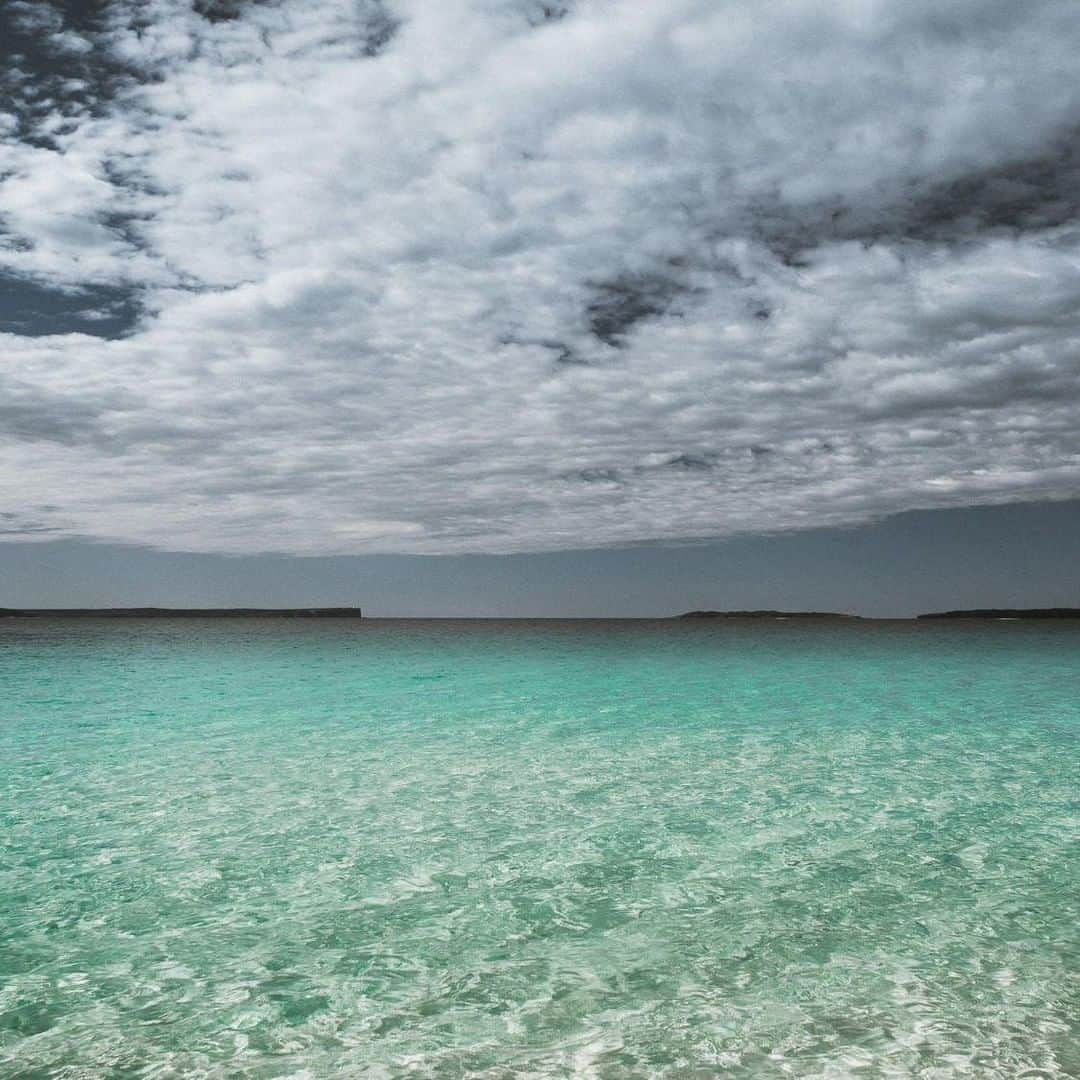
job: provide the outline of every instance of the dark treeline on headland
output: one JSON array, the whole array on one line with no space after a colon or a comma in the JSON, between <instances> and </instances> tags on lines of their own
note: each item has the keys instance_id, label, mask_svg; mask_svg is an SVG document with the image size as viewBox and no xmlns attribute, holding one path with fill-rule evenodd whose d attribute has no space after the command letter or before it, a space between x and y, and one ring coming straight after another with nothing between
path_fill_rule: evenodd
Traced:
<instances>
[{"instance_id":1,"label":"dark treeline on headland","mask_svg":"<svg viewBox=\"0 0 1080 1080\"><path fill-rule=\"evenodd\" d=\"M79 617L116 619L181 618L362 618L362 610L357 607L297 608L279 609L249 608L178 608L136 607L132 608L70 608L30 609L0 608L0 617ZM1027 620L1080 619L1080 608L1059 607L1035 609L966 609L920 614L915 616L884 621L903 621L944 619ZM698 610L686 612L674 617L681 620L740 619L776 619L857 621L872 622L874 618L838 612L755 609L751 610Z\"/></svg>"},{"instance_id":2,"label":"dark treeline on headland","mask_svg":"<svg viewBox=\"0 0 1080 1080\"><path fill-rule=\"evenodd\" d=\"M292 618L326 617L331 618L362 618L361 609L355 607L319 608L268 609L252 608L194 609L141 607L134 608L13 609L0 608L0 617L42 617L159 618L213 618L246 617Z\"/></svg>"},{"instance_id":3,"label":"dark treeline on headland","mask_svg":"<svg viewBox=\"0 0 1080 1080\"><path fill-rule=\"evenodd\" d=\"M1080 619L1080 608L1059 607L1038 609L969 609L920 614L912 618L919 620L946 619ZM688 612L677 617L683 619L699 619L722 618L741 619L834 619L866 621L865 617L837 612L766 610L701 610Z\"/></svg>"},{"instance_id":4,"label":"dark treeline on headland","mask_svg":"<svg viewBox=\"0 0 1080 1080\"><path fill-rule=\"evenodd\" d=\"M970 618L997 619L1080 619L1080 608L1058 607L1060 608L1026 609L985 609L957 610L917 615L918 619Z\"/></svg>"}]
</instances>

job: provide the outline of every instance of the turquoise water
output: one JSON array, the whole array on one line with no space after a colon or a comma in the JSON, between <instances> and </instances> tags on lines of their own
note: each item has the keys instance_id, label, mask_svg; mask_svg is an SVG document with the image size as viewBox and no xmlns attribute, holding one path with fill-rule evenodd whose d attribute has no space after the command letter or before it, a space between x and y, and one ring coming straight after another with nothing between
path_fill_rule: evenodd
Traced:
<instances>
[{"instance_id":1,"label":"turquoise water","mask_svg":"<svg viewBox=\"0 0 1080 1080\"><path fill-rule=\"evenodd\" d=\"M0 622L0 1075L7 1077L1052 1077L1080 1075L1080 868L1080 627L1061 624L513 623L270 620L117 622L41 619Z\"/></svg>"}]
</instances>

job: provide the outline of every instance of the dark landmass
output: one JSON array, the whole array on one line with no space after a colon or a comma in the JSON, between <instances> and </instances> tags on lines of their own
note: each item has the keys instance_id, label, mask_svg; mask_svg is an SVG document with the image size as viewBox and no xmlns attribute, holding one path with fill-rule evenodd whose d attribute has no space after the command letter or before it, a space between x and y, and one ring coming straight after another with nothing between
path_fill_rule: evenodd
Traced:
<instances>
[{"instance_id":1,"label":"dark landmass","mask_svg":"<svg viewBox=\"0 0 1080 1080\"><path fill-rule=\"evenodd\" d=\"M1063 608L1027 609L981 609L959 610L922 614L915 617L920 620L935 619L1060 619L1080 619L1080 608Z\"/></svg>"},{"instance_id":2,"label":"dark landmass","mask_svg":"<svg viewBox=\"0 0 1080 1080\"><path fill-rule=\"evenodd\" d=\"M139 607L135 608L118 608L22 609L0 608L0 617L56 617L137 618L362 618L362 610L356 607L267 609L257 608L226 608L220 609ZM968 609L919 614L913 620L954 619L1014 619L1019 620L1080 619L1080 608L1062 608L1036 609ZM788 619L874 621L861 616L838 612L759 610L700 610L687 612L673 617L679 619ZM902 619L887 621L912 621Z\"/></svg>"},{"instance_id":3,"label":"dark landmass","mask_svg":"<svg viewBox=\"0 0 1080 1080\"><path fill-rule=\"evenodd\" d=\"M333 618L362 618L361 609L353 607L329 608L262 609L258 608L191 609L144 607L140 608L72 609L14 609L0 608L0 617L36 617L45 616L119 618L224 618L247 617L292 618L328 617Z\"/></svg>"},{"instance_id":4,"label":"dark landmass","mask_svg":"<svg viewBox=\"0 0 1080 1080\"><path fill-rule=\"evenodd\" d=\"M700 610L685 613L676 617L684 619L711 618L772 618L787 619L791 618L808 619L844 619L859 620L862 616L833 612L795 611L767 610L736 610L726 611Z\"/></svg>"}]
</instances>

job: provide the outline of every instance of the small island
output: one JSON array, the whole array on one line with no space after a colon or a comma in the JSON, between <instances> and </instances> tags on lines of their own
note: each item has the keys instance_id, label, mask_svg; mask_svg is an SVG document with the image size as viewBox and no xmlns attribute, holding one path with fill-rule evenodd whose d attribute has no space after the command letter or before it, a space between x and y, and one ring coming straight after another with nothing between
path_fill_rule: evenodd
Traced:
<instances>
[{"instance_id":1,"label":"small island","mask_svg":"<svg viewBox=\"0 0 1080 1080\"><path fill-rule=\"evenodd\" d=\"M726 611L710 610L697 610L684 613L675 617L683 619L742 618L767 619L828 619L861 620L861 616L844 613L811 611L753 610L730 610Z\"/></svg>"}]
</instances>

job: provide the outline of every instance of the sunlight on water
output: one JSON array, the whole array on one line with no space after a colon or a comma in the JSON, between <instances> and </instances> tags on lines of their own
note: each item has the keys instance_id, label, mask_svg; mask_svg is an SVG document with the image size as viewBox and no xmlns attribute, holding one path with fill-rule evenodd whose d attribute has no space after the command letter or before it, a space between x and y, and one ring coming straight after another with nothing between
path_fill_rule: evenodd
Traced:
<instances>
[{"instance_id":1,"label":"sunlight on water","mask_svg":"<svg viewBox=\"0 0 1080 1080\"><path fill-rule=\"evenodd\" d=\"M0 1075L74 1077L546 1077L1061 1077L1078 1075L1080 629L1071 626L742 623L81 622L43 619L0 622Z\"/></svg>"}]
</instances>

